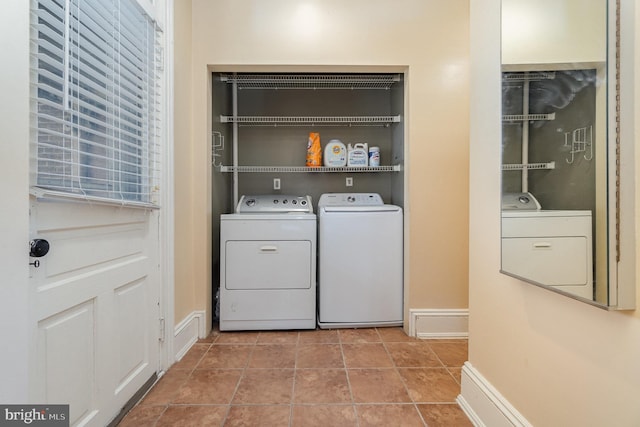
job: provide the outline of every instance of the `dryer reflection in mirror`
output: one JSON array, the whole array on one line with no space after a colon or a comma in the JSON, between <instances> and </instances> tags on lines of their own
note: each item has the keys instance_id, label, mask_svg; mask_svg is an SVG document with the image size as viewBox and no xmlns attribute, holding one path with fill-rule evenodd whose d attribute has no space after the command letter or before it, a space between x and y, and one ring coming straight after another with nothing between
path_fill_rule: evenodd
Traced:
<instances>
[{"instance_id":1,"label":"dryer reflection in mirror","mask_svg":"<svg viewBox=\"0 0 640 427\"><path fill-rule=\"evenodd\" d=\"M590 210L551 210L547 211L533 210L504 210L502 214L502 272L506 274L590 300L594 299L592 240L592 215Z\"/></svg>"}]
</instances>

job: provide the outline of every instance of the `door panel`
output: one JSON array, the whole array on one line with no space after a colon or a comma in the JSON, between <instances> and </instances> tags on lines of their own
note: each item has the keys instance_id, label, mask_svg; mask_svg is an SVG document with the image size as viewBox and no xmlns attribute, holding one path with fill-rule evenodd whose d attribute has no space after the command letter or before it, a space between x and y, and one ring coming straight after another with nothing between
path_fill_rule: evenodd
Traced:
<instances>
[{"instance_id":1,"label":"door panel","mask_svg":"<svg viewBox=\"0 0 640 427\"><path fill-rule=\"evenodd\" d=\"M51 251L48 264L47 274L49 278L71 272L75 275L80 269L89 267L88 270L92 271L94 266L103 265L129 257L142 254L144 239L144 222L131 224L104 226L90 230L89 235L86 228L63 230L50 230L46 232L46 240L56 240L56 251Z\"/></svg>"},{"instance_id":2,"label":"door panel","mask_svg":"<svg viewBox=\"0 0 640 427\"><path fill-rule=\"evenodd\" d=\"M160 281L158 265L158 217L156 211L80 203L31 201L31 238L44 238L50 242L49 254L39 259L40 267L31 267L32 315L38 339L34 350L41 375L32 380L33 402L69 403L72 425L102 426L107 424L158 369L159 341L158 306Z\"/></svg>"},{"instance_id":3,"label":"door panel","mask_svg":"<svg viewBox=\"0 0 640 427\"><path fill-rule=\"evenodd\" d=\"M151 341L154 337L150 336L149 330L146 326L148 321L153 320L149 308L153 306L149 302L149 296L147 291L148 285L144 278L117 288L114 294L117 323L118 330L116 336L118 340L118 383L116 387L116 394L122 390L139 375L140 371L145 369L149 362L150 357L149 352Z\"/></svg>"},{"instance_id":4,"label":"door panel","mask_svg":"<svg viewBox=\"0 0 640 427\"><path fill-rule=\"evenodd\" d=\"M38 329L38 358L46 389L46 402L70 403L70 415L71 425L92 416L95 411L95 385L96 381L95 362L95 332L93 327L95 318L94 301L91 300L61 312L39 322Z\"/></svg>"}]
</instances>

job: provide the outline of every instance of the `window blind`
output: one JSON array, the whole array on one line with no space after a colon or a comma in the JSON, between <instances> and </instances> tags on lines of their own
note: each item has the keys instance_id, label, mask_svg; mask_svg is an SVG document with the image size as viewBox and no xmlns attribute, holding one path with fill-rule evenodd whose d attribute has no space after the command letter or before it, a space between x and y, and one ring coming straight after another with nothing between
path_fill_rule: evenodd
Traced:
<instances>
[{"instance_id":1,"label":"window blind","mask_svg":"<svg viewBox=\"0 0 640 427\"><path fill-rule=\"evenodd\" d=\"M33 116L32 187L88 199L100 199L127 204L157 204L160 158L160 97L158 68L160 53L154 23L133 0L32 0L32 110Z\"/></svg>"}]
</instances>

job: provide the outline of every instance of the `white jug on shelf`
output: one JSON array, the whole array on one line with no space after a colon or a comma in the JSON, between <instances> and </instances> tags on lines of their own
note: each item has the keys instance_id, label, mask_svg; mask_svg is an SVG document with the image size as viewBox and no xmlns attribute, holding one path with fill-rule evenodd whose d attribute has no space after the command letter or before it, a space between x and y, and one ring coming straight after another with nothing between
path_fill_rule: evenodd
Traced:
<instances>
[{"instance_id":1,"label":"white jug on shelf","mask_svg":"<svg viewBox=\"0 0 640 427\"><path fill-rule=\"evenodd\" d=\"M355 143L354 145L348 144L347 151L347 167L368 167L368 143Z\"/></svg>"}]
</instances>

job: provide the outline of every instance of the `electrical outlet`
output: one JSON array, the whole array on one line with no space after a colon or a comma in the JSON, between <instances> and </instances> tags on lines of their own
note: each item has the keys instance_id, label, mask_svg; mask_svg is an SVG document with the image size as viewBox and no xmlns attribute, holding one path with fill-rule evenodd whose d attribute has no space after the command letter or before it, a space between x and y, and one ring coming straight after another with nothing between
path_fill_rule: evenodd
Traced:
<instances>
[{"instance_id":1,"label":"electrical outlet","mask_svg":"<svg viewBox=\"0 0 640 427\"><path fill-rule=\"evenodd\" d=\"M345 185L348 187L354 186L353 185L353 178L351 177L346 177Z\"/></svg>"},{"instance_id":2,"label":"electrical outlet","mask_svg":"<svg viewBox=\"0 0 640 427\"><path fill-rule=\"evenodd\" d=\"M276 190L280 190L281 186L281 183L280 178L274 178L273 181L273 189Z\"/></svg>"}]
</instances>

